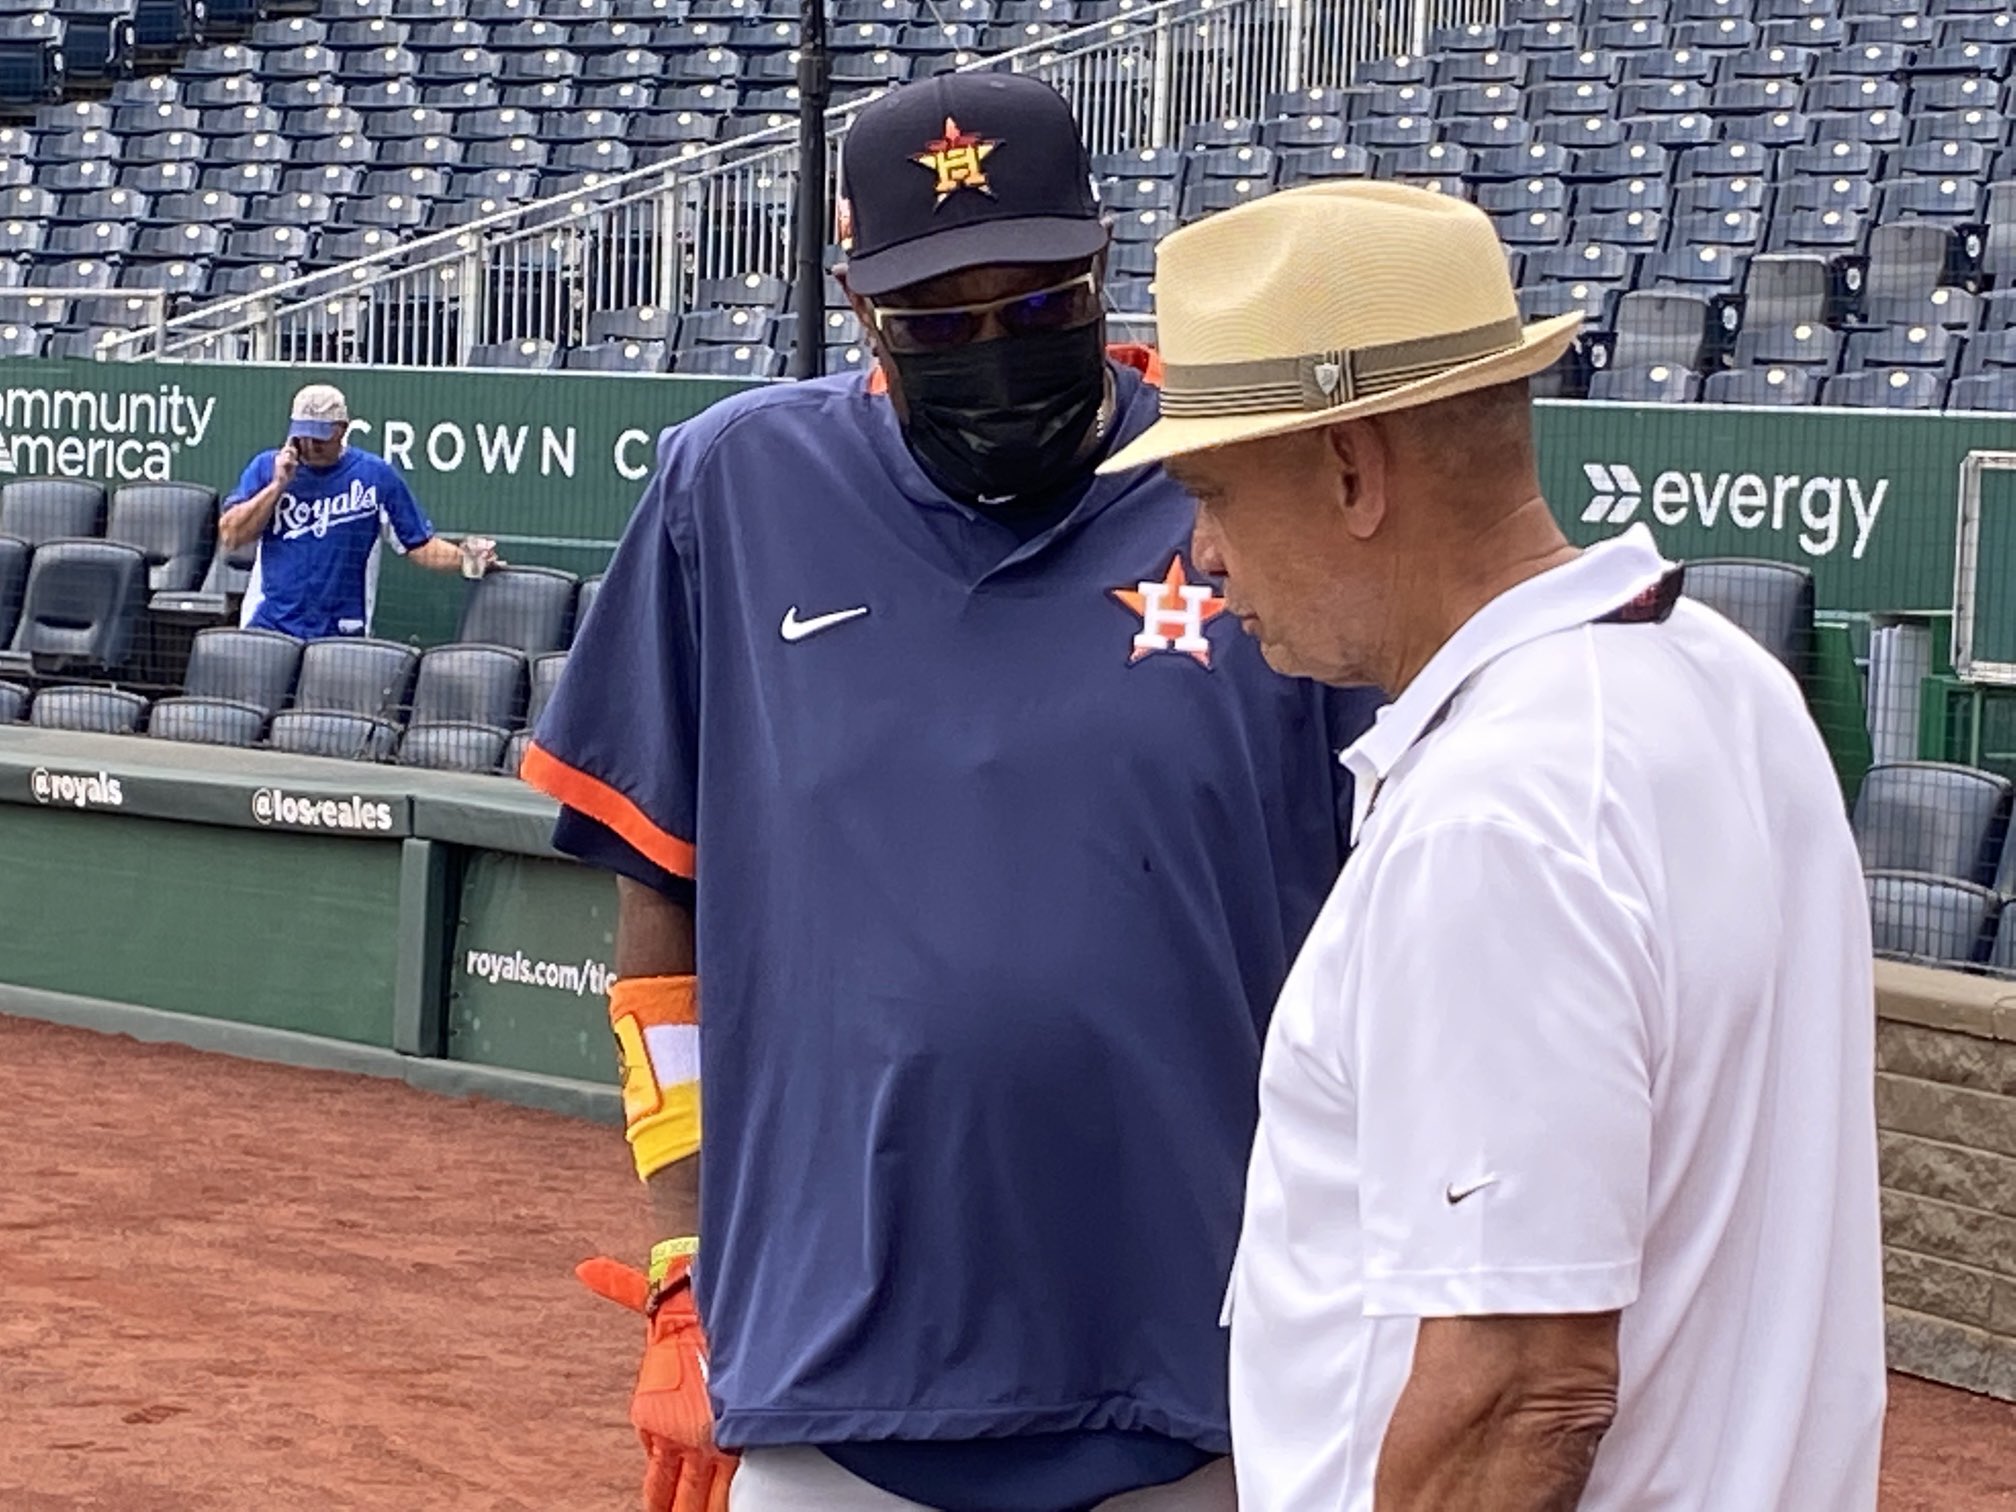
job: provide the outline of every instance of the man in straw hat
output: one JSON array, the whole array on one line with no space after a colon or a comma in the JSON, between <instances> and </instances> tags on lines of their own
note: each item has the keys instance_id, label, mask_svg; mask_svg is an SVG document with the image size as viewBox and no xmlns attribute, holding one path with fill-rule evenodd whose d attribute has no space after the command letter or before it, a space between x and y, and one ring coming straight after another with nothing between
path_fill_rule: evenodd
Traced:
<instances>
[{"instance_id":1,"label":"man in straw hat","mask_svg":"<svg viewBox=\"0 0 2016 1512\"><path fill-rule=\"evenodd\" d=\"M1521 328L1500 245L1485 215L1464 203L1402 186L1368 183L1283 192L1172 235L1158 254L1157 310L1166 375L1161 419L1106 465L1169 460L1200 502L1192 551L1275 668L1337 684L1373 682L1393 701L1341 759L1356 779L1353 855L1291 972L1269 1030L1244 1223L1229 1296L1235 1457L1243 1512L1317 1508L1385 1512L1857 1512L1874 1507L1884 1381L1872 1088L1871 948L1862 883L1833 771L1792 678L1736 629L1690 600L1642 526L1583 552L1566 543L1540 492L1526 383L1574 340L1573 317Z\"/></svg>"}]
</instances>

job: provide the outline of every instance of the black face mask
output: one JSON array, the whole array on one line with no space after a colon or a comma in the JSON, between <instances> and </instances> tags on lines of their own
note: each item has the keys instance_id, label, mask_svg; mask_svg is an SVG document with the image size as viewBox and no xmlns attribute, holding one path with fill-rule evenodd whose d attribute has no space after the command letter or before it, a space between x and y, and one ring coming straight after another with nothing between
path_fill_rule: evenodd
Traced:
<instances>
[{"instance_id":1,"label":"black face mask","mask_svg":"<svg viewBox=\"0 0 2016 1512\"><path fill-rule=\"evenodd\" d=\"M1106 378L1103 321L1077 328L994 340L928 353L886 353L896 372L909 413L902 427L906 443L932 480L954 498L992 504L1051 495L1083 473L1093 458L1080 455L1104 403Z\"/></svg>"}]
</instances>

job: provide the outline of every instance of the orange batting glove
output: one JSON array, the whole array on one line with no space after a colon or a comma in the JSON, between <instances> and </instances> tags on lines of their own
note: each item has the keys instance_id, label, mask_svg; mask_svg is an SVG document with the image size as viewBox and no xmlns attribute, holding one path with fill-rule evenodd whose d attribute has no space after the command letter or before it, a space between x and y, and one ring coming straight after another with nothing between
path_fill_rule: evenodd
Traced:
<instances>
[{"instance_id":1,"label":"orange batting glove","mask_svg":"<svg viewBox=\"0 0 2016 1512\"><path fill-rule=\"evenodd\" d=\"M647 1317L647 1339L630 1413L648 1458L641 1503L645 1512L727 1512L730 1483L740 1459L714 1445L712 1412L707 1387L707 1341L693 1304L687 1260L677 1261L654 1292L645 1274L616 1260L600 1257L580 1263L575 1274L591 1291Z\"/></svg>"}]
</instances>

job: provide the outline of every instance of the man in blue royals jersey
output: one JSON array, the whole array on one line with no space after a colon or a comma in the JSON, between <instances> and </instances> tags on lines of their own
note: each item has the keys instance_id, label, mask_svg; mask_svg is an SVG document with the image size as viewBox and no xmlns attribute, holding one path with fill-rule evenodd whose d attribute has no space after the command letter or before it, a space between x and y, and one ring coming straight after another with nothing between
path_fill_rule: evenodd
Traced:
<instances>
[{"instance_id":1,"label":"man in blue royals jersey","mask_svg":"<svg viewBox=\"0 0 2016 1512\"><path fill-rule=\"evenodd\" d=\"M1156 418L1153 354L1105 347L1100 282L1107 236L1069 106L1038 81L990 74L945 76L893 91L863 111L844 145L843 280L880 359L878 371L745 392L664 433L654 474L528 755L523 775L563 803L556 844L619 877L618 978L611 996L630 1142L666 1233L647 1275L595 1260L582 1279L651 1318L632 1416L647 1449L646 1507L745 1512L1207 1512L1233 1508L1220 1301L1236 1236L1265 1015L1341 863L1339 750L1370 722L1371 698L1274 675L1186 555L1192 501L1158 470L1099 479L1092 468Z\"/></svg>"},{"instance_id":2,"label":"man in blue royals jersey","mask_svg":"<svg viewBox=\"0 0 2016 1512\"><path fill-rule=\"evenodd\" d=\"M240 613L242 627L271 629L302 638L370 634L382 540L390 539L396 548L422 567L479 576L496 562L494 543L473 537L458 545L439 538L400 474L380 457L346 443L349 420L346 397L332 385L312 384L300 389L292 402L288 437L281 447L261 452L248 463L236 488L222 501L218 532L227 548L258 541L258 550Z\"/></svg>"}]
</instances>

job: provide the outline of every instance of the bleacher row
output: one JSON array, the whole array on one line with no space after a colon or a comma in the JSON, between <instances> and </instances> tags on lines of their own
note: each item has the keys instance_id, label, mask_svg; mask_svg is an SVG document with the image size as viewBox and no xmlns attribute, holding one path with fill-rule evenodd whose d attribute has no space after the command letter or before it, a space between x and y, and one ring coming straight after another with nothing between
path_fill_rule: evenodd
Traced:
<instances>
[{"instance_id":1,"label":"bleacher row","mask_svg":"<svg viewBox=\"0 0 2016 1512\"><path fill-rule=\"evenodd\" d=\"M1997 774L1959 765L1929 762L1906 762L1875 766L1865 775L1853 812L1853 825L1867 877L1875 944L1880 955L1952 967L1984 967L2016 974L2016 847L2009 838L2013 784Z\"/></svg>"},{"instance_id":2,"label":"bleacher row","mask_svg":"<svg viewBox=\"0 0 2016 1512\"><path fill-rule=\"evenodd\" d=\"M535 654L493 643L448 644L425 649L383 640L342 637L303 642L277 632L217 627L196 634L182 693L153 701L133 690L97 684L53 684L36 689L0 680L0 723L24 721L43 728L103 733L145 734L155 738L373 761L439 770L515 774L526 741L567 660L565 649ZM575 588L570 575L554 573L552 580L563 578L570 600ZM500 569L501 574L543 573L544 569ZM592 598L595 579L581 586L583 600Z\"/></svg>"}]
</instances>

